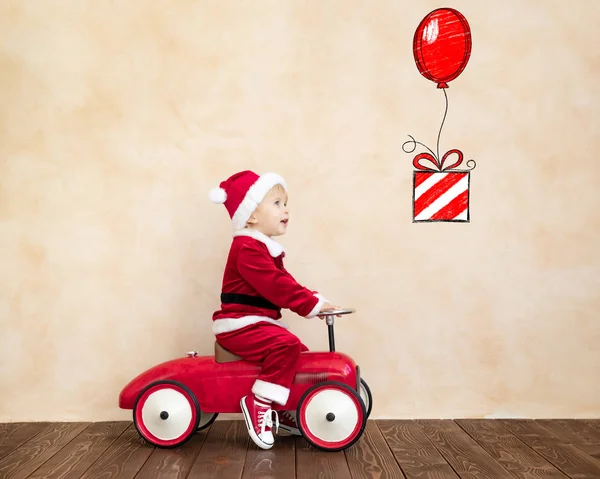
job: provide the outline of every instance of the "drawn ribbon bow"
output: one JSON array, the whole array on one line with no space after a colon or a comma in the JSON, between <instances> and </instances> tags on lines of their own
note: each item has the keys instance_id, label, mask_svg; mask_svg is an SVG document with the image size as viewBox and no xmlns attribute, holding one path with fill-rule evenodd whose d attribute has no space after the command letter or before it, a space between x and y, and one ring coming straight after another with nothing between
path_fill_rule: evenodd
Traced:
<instances>
[{"instance_id":1,"label":"drawn ribbon bow","mask_svg":"<svg viewBox=\"0 0 600 479\"><path fill-rule=\"evenodd\" d=\"M413 160L413 166L417 169L422 170L435 171L435 169L424 165L420 164L420 161L424 159L431 161L437 168L440 172L454 168L460 165L463 161L463 154L460 150L456 149L452 149L445 153L440 161L430 153L421 153L415 156ZM457 154L458 158L456 162L449 166L443 167L446 160L451 154Z\"/></svg>"}]
</instances>

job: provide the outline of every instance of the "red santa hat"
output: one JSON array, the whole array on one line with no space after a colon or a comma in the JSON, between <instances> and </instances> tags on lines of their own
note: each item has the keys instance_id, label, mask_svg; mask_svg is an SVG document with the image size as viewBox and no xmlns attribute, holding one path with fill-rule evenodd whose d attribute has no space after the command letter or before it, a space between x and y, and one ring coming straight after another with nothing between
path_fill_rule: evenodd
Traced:
<instances>
[{"instance_id":1,"label":"red santa hat","mask_svg":"<svg viewBox=\"0 0 600 479\"><path fill-rule=\"evenodd\" d=\"M287 190L286 184L282 177L273 172L265 173L260 176L250 170L246 170L237 173L231 176L226 180L222 181L219 186L212 189L209 193L209 198L213 203L224 204L231 218L233 229L238 230L244 227L247 221L260 203L273 186L278 184Z\"/></svg>"}]
</instances>

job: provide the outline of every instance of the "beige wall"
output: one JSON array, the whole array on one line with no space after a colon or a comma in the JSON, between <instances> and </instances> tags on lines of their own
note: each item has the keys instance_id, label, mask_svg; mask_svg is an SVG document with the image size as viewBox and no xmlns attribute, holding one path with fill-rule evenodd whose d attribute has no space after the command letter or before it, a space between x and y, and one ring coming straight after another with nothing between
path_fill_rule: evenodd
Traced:
<instances>
[{"instance_id":1,"label":"beige wall","mask_svg":"<svg viewBox=\"0 0 600 479\"><path fill-rule=\"evenodd\" d=\"M287 177L291 190L292 221L283 242L289 250L286 263L298 279L339 303L357 308L357 314L338 321L337 345L358 360L376 398L373 417L600 416L600 201L599 1L489 1L459 0L450 3L467 17L473 31L473 54L465 71L448 89L450 108L440 148L458 148L478 162L471 179L471 224L412 224L411 219L412 158L401 147L408 134L434 146L443 109L443 93L418 74L412 55L412 36L422 17L442 4L432 1L253 1L98 2L73 0L60 2L5 1L0 4L0 420L92 420L130 418L116 407L119 388L144 368L192 350L211 352L210 314L218 305L222 267L229 243L230 225L224 208L208 202L207 191L237 169L274 170ZM318 320L306 321L288 313L285 318L312 349L327 348L326 329Z\"/></svg>"}]
</instances>

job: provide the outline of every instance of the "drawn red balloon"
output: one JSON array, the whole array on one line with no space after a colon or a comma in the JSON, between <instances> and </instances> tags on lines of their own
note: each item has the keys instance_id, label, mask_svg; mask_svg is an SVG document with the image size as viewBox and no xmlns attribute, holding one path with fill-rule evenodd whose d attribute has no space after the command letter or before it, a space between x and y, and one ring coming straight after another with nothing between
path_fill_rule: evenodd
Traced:
<instances>
[{"instance_id":1,"label":"drawn red balloon","mask_svg":"<svg viewBox=\"0 0 600 479\"><path fill-rule=\"evenodd\" d=\"M447 83L458 77L465 68L470 58L472 43L470 27L465 17L455 9L447 8L440 8L429 13L420 23L415 33L413 41L413 53L418 70L426 78L436 83L438 88L448 88Z\"/></svg>"}]
</instances>

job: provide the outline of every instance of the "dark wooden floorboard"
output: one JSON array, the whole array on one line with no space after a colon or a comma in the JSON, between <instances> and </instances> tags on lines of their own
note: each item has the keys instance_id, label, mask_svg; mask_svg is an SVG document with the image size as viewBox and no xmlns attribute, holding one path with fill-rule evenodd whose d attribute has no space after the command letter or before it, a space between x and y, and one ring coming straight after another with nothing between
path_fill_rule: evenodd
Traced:
<instances>
[{"instance_id":1,"label":"dark wooden floorboard","mask_svg":"<svg viewBox=\"0 0 600 479\"><path fill-rule=\"evenodd\" d=\"M249 443L244 467L242 475L242 479L253 479L257 478L266 479L291 478L295 478L295 448L294 437L287 435L285 436L278 436L274 445L270 450L263 450L257 447L253 442Z\"/></svg>"},{"instance_id":2,"label":"dark wooden floorboard","mask_svg":"<svg viewBox=\"0 0 600 479\"><path fill-rule=\"evenodd\" d=\"M549 430L554 434L564 439L570 443L577 446L588 454L600 460L600 432L580 421L557 420L550 419L536 421Z\"/></svg>"},{"instance_id":3,"label":"dark wooden floorboard","mask_svg":"<svg viewBox=\"0 0 600 479\"><path fill-rule=\"evenodd\" d=\"M486 479L600 479L600 420L553 419L549 420L461 419L456 420L389 420L369 421L361 439L347 450L333 453L321 451L309 445L304 438L281 435L272 450L261 450L250 440L244 421L216 421L210 428L197 434L183 446L175 449L158 449L144 442L131 422L67 423L16 423L0 424L0 479L122 479L248 479L252 478L347 479Z\"/></svg>"},{"instance_id":4,"label":"dark wooden floorboard","mask_svg":"<svg viewBox=\"0 0 600 479\"><path fill-rule=\"evenodd\" d=\"M154 448L143 441L132 423L131 423L127 429L117 438L91 466L82 476L83 479L130 479L135 477L154 450Z\"/></svg>"},{"instance_id":5,"label":"dark wooden floorboard","mask_svg":"<svg viewBox=\"0 0 600 479\"><path fill-rule=\"evenodd\" d=\"M549 420L557 423L571 431L589 443L593 443L600 444L600 429L596 429L585 421L578 420L572 419L559 419L555 420ZM600 426L600 420L599 422L599 428Z\"/></svg>"},{"instance_id":6,"label":"dark wooden floorboard","mask_svg":"<svg viewBox=\"0 0 600 479\"><path fill-rule=\"evenodd\" d=\"M571 444L561 436L555 434L535 420L499 420L505 427L547 460L573 479L600 479L600 460L589 455L575 445Z\"/></svg>"},{"instance_id":7,"label":"dark wooden floorboard","mask_svg":"<svg viewBox=\"0 0 600 479\"><path fill-rule=\"evenodd\" d=\"M296 464L296 479L351 479L350 470L345 455L343 451L333 452L322 451L313 447L302 437L295 437Z\"/></svg>"},{"instance_id":8,"label":"dark wooden floorboard","mask_svg":"<svg viewBox=\"0 0 600 479\"><path fill-rule=\"evenodd\" d=\"M511 477L509 473L484 449L457 424L451 420L416 420L425 434L433 443L447 461L462 479L494 479Z\"/></svg>"},{"instance_id":9,"label":"dark wooden floorboard","mask_svg":"<svg viewBox=\"0 0 600 479\"><path fill-rule=\"evenodd\" d=\"M394 456L377 425L373 421L369 421L361 438L351 447L345 450L346 459L353 479L400 479L405 477L396 461Z\"/></svg>"},{"instance_id":10,"label":"dark wooden floorboard","mask_svg":"<svg viewBox=\"0 0 600 479\"><path fill-rule=\"evenodd\" d=\"M0 424L0 460L2 458L29 440L49 425L47 422L25 423L21 422L19 423L6 423Z\"/></svg>"},{"instance_id":11,"label":"dark wooden floorboard","mask_svg":"<svg viewBox=\"0 0 600 479\"><path fill-rule=\"evenodd\" d=\"M141 479L183 479L187 478L207 437L210 427L195 434L193 438L181 447L172 449L166 449L156 448L144 464L135 477Z\"/></svg>"},{"instance_id":12,"label":"dark wooden floorboard","mask_svg":"<svg viewBox=\"0 0 600 479\"><path fill-rule=\"evenodd\" d=\"M215 421L211 426L204 444L188 476L189 479L237 479L241 477L246 459L249 437L244 421Z\"/></svg>"},{"instance_id":13,"label":"dark wooden floorboard","mask_svg":"<svg viewBox=\"0 0 600 479\"><path fill-rule=\"evenodd\" d=\"M476 441L502 466L515 478L524 479L564 479L568 477L507 430L501 424L494 420L468 420L456 420L456 423L460 426Z\"/></svg>"},{"instance_id":14,"label":"dark wooden floorboard","mask_svg":"<svg viewBox=\"0 0 600 479\"><path fill-rule=\"evenodd\" d=\"M22 479L26 478L59 451L74 438L89 426L89 423L50 423L37 434L7 455L0 462L0 478L5 479Z\"/></svg>"},{"instance_id":15,"label":"dark wooden floorboard","mask_svg":"<svg viewBox=\"0 0 600 479\"><path fill-rule=\"evenodd\" d=\"M598 431L600 431L600 419L587 419L582 421L583 422L589 426L597 430Z\"/></svg>"},{"instance_id":16,"label":"dark wooden floorboard","mask_svg":"<svg viewBox=\"0 0 600 479\"><path fill-rule=\"evenodd\" d=\"M388 420L378 422L377 424L402 470L407 479L457 479L458 477L451 467L436 448L429 440L415 421L409 420Z\"/></svg>"},{"instance_id":17,"label":"dark wooden floorboard","mask_svg":"<svg viewBox=\"0 0 600 479\"><path fill-rule=\"evenodd\" d=\"M101 422L92 424L33 473L28 479L78 479L129 426L129 422Z\"/></svg>"}]
</instances>

